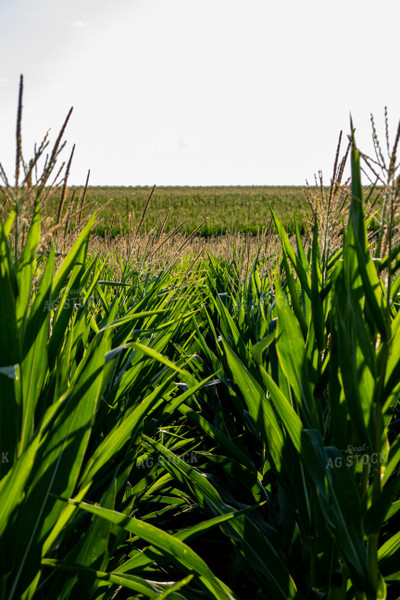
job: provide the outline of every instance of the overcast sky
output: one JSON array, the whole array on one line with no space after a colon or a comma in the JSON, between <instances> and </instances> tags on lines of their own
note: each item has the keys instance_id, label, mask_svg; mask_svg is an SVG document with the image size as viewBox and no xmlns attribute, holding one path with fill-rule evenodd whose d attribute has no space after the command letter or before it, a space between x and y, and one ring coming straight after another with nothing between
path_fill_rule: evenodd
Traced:
<instances>
[{"instance_id":1,"label":"overcast sky","mask_svg":"<svg viewBox=\"0 0 400 600\"><path fill-rule=\"evenodd\" d=\"M75 107L66 136L70 147L76 143L71 183L82 184L90 167L92 185L301 185L321 168L329 182L339 131L349 132L350 111L356 127L359 146L366 149L370 135L369 112L374 112L380 131L384 132L383 108L387 105L394 129L400 116L399 37L400 0L285 0L30 0L0 0L0 160L12 176L15 141L15 120L19 76L22 72L25 82L23 127L25 155L29 156L34 145L50 127L54 138L70 106Z\"/></svg>"}]
</instances>

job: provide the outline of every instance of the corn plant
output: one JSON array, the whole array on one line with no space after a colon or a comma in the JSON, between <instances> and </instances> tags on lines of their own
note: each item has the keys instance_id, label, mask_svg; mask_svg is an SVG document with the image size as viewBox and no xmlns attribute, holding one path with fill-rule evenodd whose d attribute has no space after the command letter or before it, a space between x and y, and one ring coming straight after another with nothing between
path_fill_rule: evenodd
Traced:
<instances>
[{"instance_id":1,"label":"corn plant","mask_svg":"<svg viewBox=\"0 0 400 600\"><path fill-rule=\"evenodd\" d=\"M96 218L81 223L80 233L62 258L53 245L46 252L41 248L43 186L6 185L0 232L0 448L2 458L0 480L0 599L78 598L265 599L391 599L398 595L400 536L398 532L400 439L398 435L400 380L398 270L400 245L380 243L379 257L369 244L360 172L360 156L351 133L352 182L348 221L343 227L343 244L329 255L316 218L308 248L297 227L295 248L273 210L271 214L283 248L273 267L257 258L243 268L242 259L190 258L161 269L130 261L135 245L118 267L120 278L115 278L115 262L90 252L90 233ZM20 124L17 128L17 164L23 165ZM30 212L23 212L21 197L33 202ZM7 201L18 193L18 206Z\"/></svg>"},{"instance_id":2,"label":"corn plant","mask_svg":"<svg viewBox=\"0 0 400 600\"><path fill-rule=\"evenodd\" d=\"M89 236L96 214L86 225L72 248L57 267L54 245L48 254L38 253L41 234L40 193L35 195L33 215L25 237L13 247L12 229L21 205L11 207L0 227L0 316L2 336L0 363L1 450L2 454L0 489L1 580L0 597L5 598L58 597L112 597L118 587L151 597L183 598L178 592L196 576L195 586L207 590L216 598L232 598L229 588L216 577L204 561L181 540L136 516L130 476L135 465L142 436L160 427L163 420L163 406L173 400L180 388L174 381L175 376L182 377L189 390L182 393L182 401L203 385L184 369L189 357L172 362L165 354L178 343L180 331L184 335L201 299L188 269L174 275L167 271L156 276L125 272L124 281L110 281L104 262L87 255ZM114 570L123 563L128 554L132 535L137 535L179 566L182 577L172 584L163 576L150 580L142 569L142 576ZM94 504L101 506L101 516L90 513ZM140 485L146 488L152 483L144 476ZM184 292L193 288L193 296Z\"/></svg>"},{"instance_id":3,"label":"corn plant","mask_svg":"<svg viewBox=\"0 0 400 600\"><path fill-rule=\"evenodd\" d=\"M282 243L282 277L276 274L273 299L264 299L263 309L269 332L262 338L246 335L240 315L217 295L213 308L207 311L210 327L208 339L198 328L202 347L215 365L222 363L221 383L228 389L224 403L232 413L230 426L224 417L224 426L231 428L242 450L260 447L254 455L254 466L270 507L261 511L265 524L274 525L277 542L274 547L288 571L278 579L276 567L264 572L243 552L255 580L266 582L260 593L272 597L387 598L387 586L394 594L398 579L399 535L395 525L399 502L400 479L398 473L400 450L398 432L399 356L398 276L385 281L379 276L383 264L393 273L400 250L398 245L378 264L373 259L368 245L360 176L359 153L352 138L352 193L348 224L344 229L344 244L327 261L327 275L323 278L317 221L314 227L311 247L307 256L298 233L297 252L293 249L279 220L273 215ZM248 284L259 306L261 302L261 288ZM263 562L264 570L274 563L268 559Z\"/></svg>"}]
</instances>

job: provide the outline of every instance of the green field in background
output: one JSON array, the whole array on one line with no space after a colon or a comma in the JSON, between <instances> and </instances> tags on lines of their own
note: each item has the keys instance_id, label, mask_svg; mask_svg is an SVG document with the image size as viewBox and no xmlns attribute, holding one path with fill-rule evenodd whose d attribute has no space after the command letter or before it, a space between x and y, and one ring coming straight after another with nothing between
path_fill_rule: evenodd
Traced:
<instances>
[{"instance_id":1,"label":"green field in background","mask_svg":"<svg viewBox=\"0 0 400 600\"><path fill-rule=\"evenodd\" d=\"M271 224L270 204L288 230L292 229L295 217L300 226L304 224L305 218L310 212L302 187L157 187L154 192L141 228L143 232L149 231L156 223L158 230L167 216L164 232L170 231L184 221L181 232L191 233L206 219L199 231L199 235L206 236L235 232L255 234L263 229L269 229ZM121 231L135 230L140 221L142 213L151 192L152 187L88 187L85 204L92 209L103 207L101 221L97 228L97 233L111 232L115 235ZM57 198L52 199L55 207ZM76 188L77 195L81 189Z\"/></svg>"}]
</instances>

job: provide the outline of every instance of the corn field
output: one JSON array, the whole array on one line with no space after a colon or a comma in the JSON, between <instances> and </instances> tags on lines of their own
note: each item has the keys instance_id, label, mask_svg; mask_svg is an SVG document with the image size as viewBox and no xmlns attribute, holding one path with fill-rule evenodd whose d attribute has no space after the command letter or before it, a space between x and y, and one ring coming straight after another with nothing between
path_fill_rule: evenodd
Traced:
<instances>
[{"instance_id":1,"label":"corn field","mask_svg":"<svg viewBox=\"0 0 400 600\"><path fill-rule=\"evenodd\" d=\"M360 158L352 130L350 200L343 219L340 245L328 251L320 217L316 215L308 245L297 228L294 246L272 208L271 214L281 246L280 255L267 269L258 256L243 276L238 261L206 256L190 257L156 271L136 268L126 258L118 278L106 257L90 252L90 236L97 214L85 223L69 251L60 256L54 243L45 251L41 246L41 201L50 174L27 187L30 172L17 148L22 173L14 186L2 186L9 207L2 212L0 228L0 526L0 600L57 599L154 599L187 600L388 599L400 596L400 473L400 300L400 246L396 241L395 207L400 195L394 162L390 168L384 214L372 243L368 229L376 214L367 217L369 197L363 198ZM21 220L21 198L31 197L32 209L29 219ZM58 140L52 155L57 158L60 147Z\"/></svg>"}]
</instances>

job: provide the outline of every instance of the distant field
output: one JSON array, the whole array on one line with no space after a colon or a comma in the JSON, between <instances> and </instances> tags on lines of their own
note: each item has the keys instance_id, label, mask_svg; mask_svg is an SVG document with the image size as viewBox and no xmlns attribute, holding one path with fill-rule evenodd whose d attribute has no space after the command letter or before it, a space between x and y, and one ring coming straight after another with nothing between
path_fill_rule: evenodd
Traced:
<instances>
[{"instance_id":1,"label":"distant field","mask_svg":"<svg viewBox=\"0 0 400 600\"><path fill-rule=\"evenodd\" d=\"M294 217L301 226L304 222L305 216L309 214L309 208L302 187L156 187L150 203L141 230L146 232L156 225L159 230L167 216L164 232L170 231L184 221L181 231L185 233L192 233L206 218L207 220L200 228L198 234L202 236L212 236L227 233L246 233L255 234L263 229L269 229L271 222L270 204L288 229L292 229ZM85 205L91 205L91 210L97 207L103 207L101 223L97 227L97 233L111 232L115 235L137 227L152 187L89 187L86 196ZM76 188L77 194L81 188Z\"/></svg>"}]
</instances>

